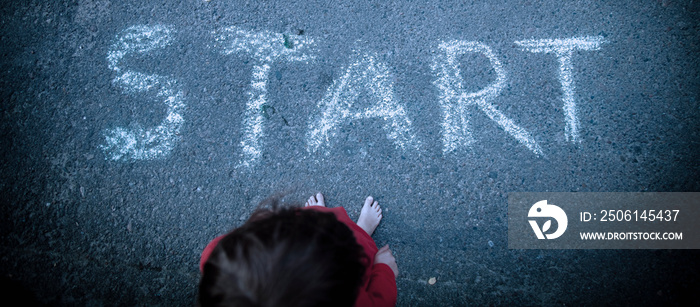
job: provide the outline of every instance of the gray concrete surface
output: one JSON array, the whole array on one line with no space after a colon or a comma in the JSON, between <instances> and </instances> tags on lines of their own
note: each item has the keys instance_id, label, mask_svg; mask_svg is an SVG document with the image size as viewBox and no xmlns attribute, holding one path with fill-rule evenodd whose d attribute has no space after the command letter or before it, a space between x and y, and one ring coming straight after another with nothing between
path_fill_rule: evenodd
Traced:
<instances>
[{"instance_id":1,"label":"gray concrete surface","mask_svg":"<svg viewBox=\"0 0 700 307\"><path fill-rule=\"evenodd\" d=\"M287 191L285 201L302 202L313 192L324 191L330 206L344 206L355 219L365 196L374 195L385 210L384 219L374 235L378 244L390 243L402 271L398 279L399 306L630 304L680 304L685 299L698 300L697 250L511 250L507 248L507 194L518 191L700 191L698 141L700 71L698 66L700 5L697 1L393 1L385 3L366 1L131 1L10 1L2 4L0 29L0 112L1 270L5 291L17 296L21 287L48 305L191 305L195 302L199 254L209 240L239 224L265 196ZM468 109L473 142L450 153L443 152L440 95L431 66L443 40L477 41L491 48L506 74L504 88L489 102L533 137L543 154L534 153L477 108ZM395 99L404 109L420 147L402 151L387 135L382 118L345 120L319 151L309 150L309 129L322 120L320 103L333 83L341 79L354 54L371 54L388 69ZM284 38L313 38L316 58L308 62L274 62L270 67L260 160L248 167L240 167L246 105L256 58L241 52L223 56L212 32L232 26L254 32L285 33ZM156 89L129 95L114 80L127 70L175 79L186 104L172 150L158 159L111 161L103 149L106 131L115 127L156 127L169 112ZM568 141L556 55L523 51L515 42L532 39L560 39L598 35L606 41L599 50L572 52L574 95L578 108L580 143ZM135 25L164 26L172 30L170 45L153 51L124 55L119 71L110 68L108 55L125 30ZM485 56L473 53L459 57L464 90L472 93L493 83L499 76ZM360 88L354 111L373 106L378 99Z\"/></svg>"}]
</instances>

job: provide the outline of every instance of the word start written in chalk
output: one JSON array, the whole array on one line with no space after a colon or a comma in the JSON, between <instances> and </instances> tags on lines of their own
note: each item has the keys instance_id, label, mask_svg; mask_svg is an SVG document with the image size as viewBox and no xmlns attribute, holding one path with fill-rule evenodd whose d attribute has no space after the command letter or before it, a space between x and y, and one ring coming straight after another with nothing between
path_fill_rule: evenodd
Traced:
<instances>
[{"instance_id":1,"label":"word start written in chalk","mask_svg":"<svg viewBox=\"0 0 700 307\"><path fill-rule=\"evenodd\" d=\"M506 86L507 74L491 47L479 42L461 40L439 41L431 67L436 77L433 83L439 91L438 99L442 113L441 131L444 154L472 146L475 141L469 121L471 112L477 110L482 112L506 133L537 156L543 155L542 148L528 131L500 111L492 102ZM118 34L108 53L108 67L117 74L112 82L128 94L143 93L155 89L154 95L167 106L167 115L157 127L144 128L137 123L130 124L130 128L116 127L104 131L105 142L99 146L110 160L132 161L164 158L171 152L180 139L183 116L186 106L183 92L175 79L166 76L137 72L122 67L121 60L129 54L143 54L172 45L174 29L161 25L138 25L127 28ZM395 96L393 80L389 69L374 53L355 51L340 77L334 81L318 104L321 119L308 124L307 141L308 152L329 151L329 140L337 135L338 127L345 122L372 118L381 120L387 138L401 151L419 151L422 144L413 131L413 125L402 104ZM305 36L259 31L251 31L232 26L213 31L215 46L223 55L247 56L253 66L244 115L238 167L251 167L257 164L262 154L261 139L265 136L264 118L270 69L275 63L286 62L309 63L316 58L316 45L313 39ZM559 62L558 78L561 84L566 137L569 142L580 142L573 71L573 52L599 50L605 41L600 35L561 39L542 39L515 41L525 52L553 54ZM497 76L495 81L479 91L467 92L462 85L459 58L470 53L481 55L488 59ZM371 107L358 111L352 107L363 93L371 103Z\"/></svg>"}]
</instances>

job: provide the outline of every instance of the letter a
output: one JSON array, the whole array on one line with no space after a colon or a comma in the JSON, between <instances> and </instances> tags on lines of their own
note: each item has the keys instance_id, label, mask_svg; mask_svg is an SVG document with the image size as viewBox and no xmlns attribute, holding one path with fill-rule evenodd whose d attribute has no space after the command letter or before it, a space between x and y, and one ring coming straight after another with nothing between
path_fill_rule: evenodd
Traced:
<instances>
[{"instance_id":1,"label":"letter a","mask_svg":"<svg viewBox=\"0 0 700 307\"><path fill-rule=\"evenodd\" d=\"M389 71L386 65L376 60L374 56L365 54L361 56L354 56L354 60L347 68L344 75L333 83L324 97L319 103L319 108L322 113L320 120L315 120L310 123L307 142L309 152L315 152L324 144L330 146L329 139L337 134L336 128L342 121L359 119L378 118L383 119L383 127L389 140L393 141L395 145L403 150L409 149L418 149L420 142L416 140L411 128L411 122L407 116L403 106L396 101L393 91L393 84L390 79ZM373 102L372 106L364 110L352 111L351 109L362 92L365 91Z\"/></svg>"}]
</instances>

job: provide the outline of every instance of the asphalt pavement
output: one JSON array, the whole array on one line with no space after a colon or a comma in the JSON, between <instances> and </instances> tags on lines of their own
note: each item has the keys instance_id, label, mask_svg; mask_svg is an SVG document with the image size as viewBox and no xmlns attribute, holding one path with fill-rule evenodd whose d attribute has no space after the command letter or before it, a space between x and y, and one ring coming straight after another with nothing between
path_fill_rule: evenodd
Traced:
<instances>
[{"instance_id":1,"label":"asphalt pavement","mask_svg":"<svg viewBox=\"0 0 700 307\"><path fill-rule=\"evenodd\" d=\"M0 99L0 194L2 275L4 292L49 305L144 305L187 306L195 303L200 253L209 240L241 224L262 199L280 194L287 203L303 203L312 193L323 192L330 207L342 206L356 219L366 196L373 195L385 211L374 237L378 245L390 244L399 265L398 306L523 305L665 305L699 301L698 250L521 250L508 248L508 192L700 192L700 59L700 2L696 1L267 1L10 1L0 7Z\"/></svg>"}]
</instances>

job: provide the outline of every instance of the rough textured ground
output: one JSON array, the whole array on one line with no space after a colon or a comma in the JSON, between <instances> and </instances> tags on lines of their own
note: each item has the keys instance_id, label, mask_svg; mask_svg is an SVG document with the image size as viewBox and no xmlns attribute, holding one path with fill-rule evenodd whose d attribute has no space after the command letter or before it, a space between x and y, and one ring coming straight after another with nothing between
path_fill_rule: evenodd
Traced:
<instances>
[{"instance_id":1,"label":"rough textured ground","mask_svg":"<svg viewBox=\"0 0 700 307\"><path fill-rule=\"evenodd\" d=\"M390 243L399 264L399 302L400 306L614 304L679 304L684 297L698 301L697 250L508 250L507 245L507 192L525 191L700 191L699 176L700 1L437 1L433 4L400 0L389 4L369 2L287 1L99 1L14 1L0 7L0 133L1 269L4 291L15 296L24 288L40 302L55 305L192 305L195 300L199 253L210 239L240 224L264 197L286 191L285 201L302 203L312 192L323 191L330 206L345 206L352 217L357 218L364 196L374 195L386 212L374 238L379 244ZM451 152L443 152L443 116L433 63L442 41L477 41L491 48L507 76L500 92L489 102L533 137L543 154L534 153L476 107L468 108L473 143ZM419 146L402 150L386 134L383 118L344 120L316 152L310 147L309 130L324 118L320 103L353 61L364 54L385 65L396 103L402 106ZM223 55L213 32L231 26L253 32L284 33L286 38L313 38L316 58L308 62L278 61L270 65L259 159L249 167L241 166L245 108L257 59L243 52ZM157 159L112 161L100 146L105 144L105 132L116 127L157 127L169 112L155 89L130 95L115 80L126 70L157 75L176 81L183 98L182 123L171 151ZM571 53L581 142L567 141L557 56L524 51L514 42L532 39L560 39L598 35L606 41L598 50ZM149 52L128 54L121 59L119 72L111 68L108 55L124 31L135 25L162 26L172 30L170 45ZM494 83L499 76L483 53L470 53L458 58L464 90L473 93ZM355 82L352 88L360 92L352 111L374 106L378 100Z\"/></svg>"}]
</instances>

